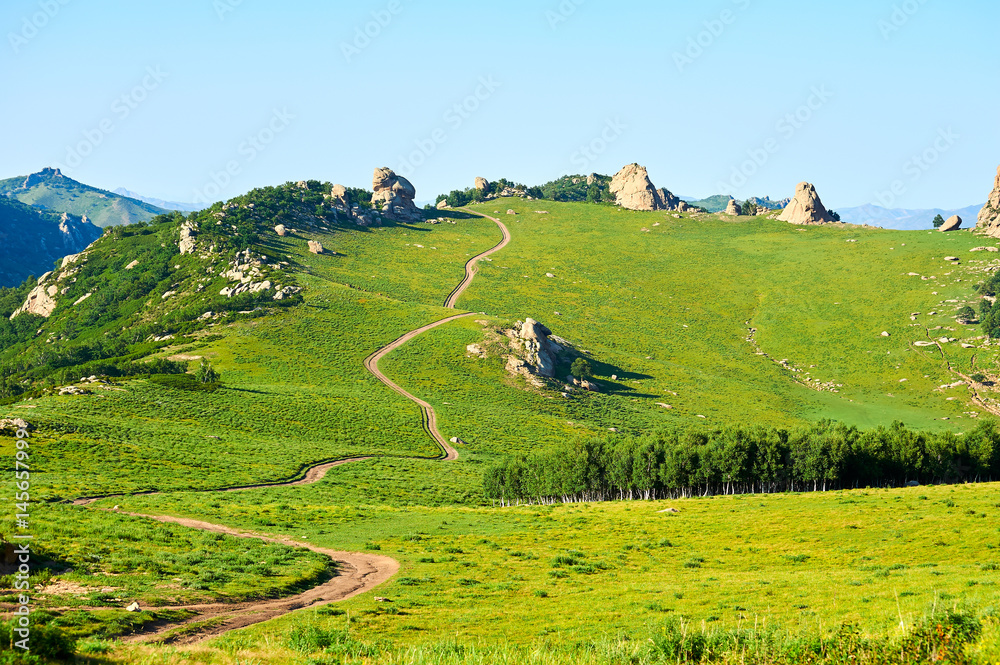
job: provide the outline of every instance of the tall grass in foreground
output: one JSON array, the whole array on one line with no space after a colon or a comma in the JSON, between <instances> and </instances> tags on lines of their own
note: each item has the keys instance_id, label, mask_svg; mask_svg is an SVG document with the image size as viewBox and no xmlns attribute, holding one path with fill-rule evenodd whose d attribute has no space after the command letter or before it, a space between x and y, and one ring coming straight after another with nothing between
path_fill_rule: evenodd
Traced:
<instances>
[{"instance_id":1,"label":"tall grass in foreground","mask_svg":"<svg viewBox=\"0 0 1000 665\"><path fill-rule=\"evenodd\" d=\"M153 653L149 647L133 647L112 653L101 650L109 662L178 665L185 663L341 665L347 663L358 665L657 665L711 663L726 665L800 665L839 664L880 665L922 663L950 663L958 665L994 665L1000 661L1000 619L991 611L979 615L961 608L927 617L920 625L908 627L895 637L864 634L858 626L848 624L831 633L818 629L812 634L797 634L759 624L724 630L676 618L642 636L595 637L592 642L557 645L543 638L530 645L506 643L463 644L455 639L401 648L387 642L371 643L355 639L350 629L325 629L313 624L303 624L279 639L265 638L266 644L258 644L247 635L231 634L209 645L170 648Z\"/></svg>"}]
</instances>

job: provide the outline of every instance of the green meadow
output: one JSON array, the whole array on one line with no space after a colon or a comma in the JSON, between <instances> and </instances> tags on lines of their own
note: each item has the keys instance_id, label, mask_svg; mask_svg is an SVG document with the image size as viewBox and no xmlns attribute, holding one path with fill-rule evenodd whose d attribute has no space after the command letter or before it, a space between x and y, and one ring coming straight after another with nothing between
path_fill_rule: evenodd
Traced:
<instances>
[{"instance_id":1,"label":"green meadow","mask_svg":"<svg viewBox=\"0 0 1000 665\"><path fill-rule=\"evenodd\" d=\"M363 368L364 358L412 329L450 315L441 303L463 276L465 262L501 240L494 222L462 212L443 213L444 222L263 237L267 252L288 258L305 301L293 308L223 322L173 341L156 356L196 365L206 357L222 375L222 388L212 393L178 390L144 378L119 378L89 395L39 397L0 407L0 417L23 417L32 423L33 498L47 503L39 508L39 549L52 564L39 577L87 588L77 600L59 595L44 603L85 640L81 652L113 662L213 663L678 662L668 649L674 631L708 640L757 640L757 662L773 662L787 643L828 640L849 625L873 643L900 644L936 621L982 620L967 657L996 657L997 570L1000 565L1000 490L992 484L618 503L495 508L483 499L482 470L499 458L614 429L631 435L661 429L761 424L789 428L827 418L864 428L901 421L913 429L962 432L1000 406L992 396L998 355L976 326L957 324L954 312L974 298L982 274L1000 261L968 250L986 243L974 234L889 231L851 227L795 227L769 219L631 212L601 205L513 199L472 207L502 220L512 233L511 245L484 262L457 309L478 314L427 332L387 357L380 368L402 387L434 405L443 435L461 438L459 462L434 462L439 450L421 428L418 407L389 390ZM201 533L108 512L116 506L123 512L189 517L337 549L377 551L401 561L401 571L375 592L323 609L308 609L189 647L125 647L106 640L156 616L84 621L64 608L88 603L115 608L139 599L151 611L194 599L241 599L291 593L330 572L321 557L302 551ZM562 395L561 384L538 390L507 374L502 353L474 356L465 349L527 317L537 319L592 360L600 393ZM314 463L358 455L377 458L336 468L317 484L213 494L209 490L292 479ZM125 493L85 508L62 505L75 497ZM81 559L88 543L107 543L96 561ZM975 372L987 378L975 387L948 386ZM305 245L311 238L337 253L316 256ZM0 437L8 474L14 441Z\"/></svg>"}]
</instances>

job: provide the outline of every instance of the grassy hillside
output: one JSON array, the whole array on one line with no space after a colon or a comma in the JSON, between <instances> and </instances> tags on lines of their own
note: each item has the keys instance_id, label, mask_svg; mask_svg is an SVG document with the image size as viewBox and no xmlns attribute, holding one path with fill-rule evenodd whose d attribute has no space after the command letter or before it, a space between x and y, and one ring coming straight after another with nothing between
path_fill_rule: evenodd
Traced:
<instances>
[{"instance_id":1,"label":"grassy hillside","mask_svg":"<svg viewBox=\"0 0 1000 665\"><path fill-rule=\"evenodd\" d=\"M100 229L78 217L68 216L64 220L61 214L40 210L21 203L15 200L0 196L0 287L13 287L19 285L32 275L39 276L53 269L55 263L67 255L78 253L101 235Z\"/></svg>"},{"instance_id":2,"label":"grassy hillside","mask_svg":"<svg viewBox=\"0 0 1000 665\"><path fill-rule=\"evenodd\" d=\"M57 169L46 169L38 173L0 181L0 195L6 195L23 203L52 211L87 217L95 226L102 227L123 225L149 221L156 216L169 212L150 204L85 185L63 175Z\"/></svg>"},{"instance_id":3,"label":"grassy hillside","mask_svg":"<svg viewBox=\"0 0 1000 665\"><path fill-rule=\"evenodd\" d=\"M352 617L308 611L228 636L197 652L204 662L293 662L317 651L290 637L300 630L336 631L345 628L372 662L389 662L409 644L430 645L421 662L439 662L445 639L462 647L551 643L553 662L572 662L578 649L623 649L622 634L644 645L676 615L721 635L758 618L804 639L818 639L853 621L877 641L904 639L898 621L914 629L933 611L968 601L980 612L997 603L991 576L998 542L990 517L1000 501L994 486L687 500L673 503L495 509L483 502L481 471L499 457L594 434L761 423L785 428L829 417L861 427L901 420L914 428L964 432L993 410L997 351L953 318L984 274L1000 265L974 235L794 226L770 220L631 212L605 206L509 199L475 207L490 216L501 210L513 242L485 263L457 307L480 314L427 332L386 358L380 368L396 382L435 406L443 435L462 438L458 463L431 462L437 448L420 427L419 410L362 369L365 357L408 331L450 314L440 304L462 278L465 261L498 243L496 224L460 211L447 211L438 222L364 229L339 217L323 199L330 186L314 182L260 190L196 214L195 253L179 255L180 216L111 232L93 247L50 320L21 325L1 353L11 395L0 417L25 417L33 423L34 496L48 502L85 495L159 489L169 494L108 499L98 505L149 514L175 514L300 538L338 549L376 548L403 563L401 574L378 592L394 602L376 605L369 594L345 603ZM495 348L484 360L465 351L528 316L541 321L591 359L602 393L568 393L559 381L537 389L510 375ZM309 463L364 454L378 458L338 468L317 485L236 492L220 498L200 490L287 479ZM273 287L245 302L219 294L237 283L225 274L248 249ZM222 373L223 387L213 393L178 390L155 374L194 369L205 358ZM69 557L75 530L49 529L39 543L50 558ZM66 509L46 517L92 534L85 508ZM143 580L121 580L147 595L172 579L166 568ZM287 307L272 299L277 283L303 288ZM224 594L227 580L205 580L206 594ZM77 382L93 372L110 375L104 386ZM113 656L123 662L148 656L126 649ZM9 472L13 440L0 438ZM68 382L90 394L58 395ZM321 241L328 252L311 254L307 241ZM279 219L292 231L284 238L273 233ZM131 533L162 528L141 522ZM607 637L595 637L595 616Z\"/></svg>"}]
</instances>

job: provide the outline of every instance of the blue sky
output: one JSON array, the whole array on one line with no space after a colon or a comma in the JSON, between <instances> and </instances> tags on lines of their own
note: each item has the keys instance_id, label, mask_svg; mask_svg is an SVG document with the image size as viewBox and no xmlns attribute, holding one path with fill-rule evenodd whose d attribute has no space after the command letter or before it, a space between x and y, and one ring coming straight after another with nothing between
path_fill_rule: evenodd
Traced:
<instances>
[{"instance_id":1,"label":"blue sky","mask_svg":"<svg viewBox=\"0 0 1000 665\"><path fill-rule=\"evenodd\" d=\"M895 207L955 208L986 201L1000 157L1000 90L996 85L998 3L942 0L803 2L764 0L609 2L601 0L511 0L501 3L412 0L283 0L180 0L140 3L118 0L5 0L0 8L4 143L0 158L0 178L21 175L58 163L75 179L109 189L122 186L146 195L182 201L229 198L257 186L311 178L369 187L373 168L388 165L413 180L420 200L472 184L475 175L538 184L571 172L613 173L633 160L647 166L654 183L681 195L792 196L797 181L812 181L831 208L882 202Z\"/></svg>"}]
</instances>

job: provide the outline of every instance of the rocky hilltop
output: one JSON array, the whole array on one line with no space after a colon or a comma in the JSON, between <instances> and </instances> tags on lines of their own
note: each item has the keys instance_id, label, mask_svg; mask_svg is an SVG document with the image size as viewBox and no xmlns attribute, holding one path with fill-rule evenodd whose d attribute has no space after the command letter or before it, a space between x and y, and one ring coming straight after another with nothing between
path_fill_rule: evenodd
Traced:
<instances>
[{"instance_id":1,"label":"rocky hilltop","mask_svg":"<svg viewBox=\"0 0 1000 665\"><path fill-rule=\"evenodd\" d=\"M65 213L77 217L87 217L92 224L99 227L117 226L151 220L155 217L169 211L147 203L86 185L64 175L59 169L46 168L36 173L0 181L0 193L23 203L52 212Z\"/></svg>"},{"instance_id":2,"label":"rocky hilltop","mask_svg":"<svg viewBox=\"0 0 1000 665\"><path fill-rule=\"evenodd\" d=\"M803 225L811 225L832 223L836 221L823 204L814 185L803 181L797 186L795 195L777 220Z\"/></svg>"},{"instance_id":3,"label":"rocky hilltop","mask_svg":"<svg viewBox=\"0 0 1000 665\"><path fill-rule=\"evenodd\" d=\"M666 188L656 189L650 179L646 168L634 162L622 168L612 179L610 186L610 193L615 196L617 205L630 210L647 211L667 210L672 211L678 210L683 211L688 208L687 204L674 195Z\"/></svg>"},{"instance_id":4,"label":"rocky hilltop","mask_svg":"<svg viewBox=\"0 0 1000 665\"><path fill-rule=\"evenodd\" d=\"M978 218L977 228L986 230L987 234L993 237L1000 237L1000 167L998 170L992 193L990 195L987 203L979 213Z\"/></svg>"}]
</instances>

